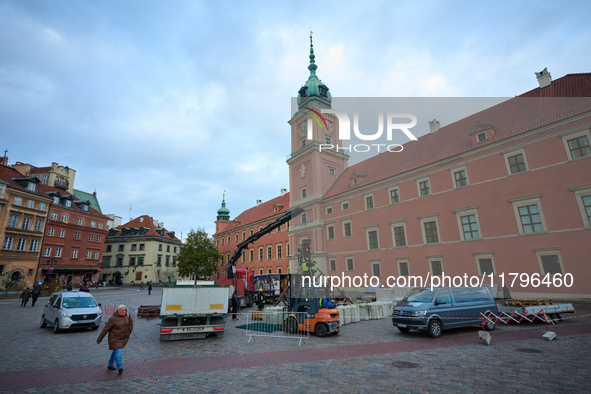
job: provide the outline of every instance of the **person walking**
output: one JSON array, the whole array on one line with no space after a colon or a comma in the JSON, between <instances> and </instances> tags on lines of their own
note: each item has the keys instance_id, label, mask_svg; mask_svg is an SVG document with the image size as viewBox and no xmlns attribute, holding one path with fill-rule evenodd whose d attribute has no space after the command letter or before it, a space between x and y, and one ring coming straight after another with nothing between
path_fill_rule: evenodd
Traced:
<instances>
[{"instance_id":1,"label":"person walking","mask_svg":"<svg viewBox=\"0 0 591 394\"><path fill-rule=\"evenodd\" d=\"M39 285L35 285L33 290L31 294L32 298L32 307L34 307L37 300L40 294L40 290L38 286Z\"/></svg>"},{"instance_id":2,"label":"person walking","mask_svg":"<svg viewBox=\"0 0 591 394\"><path fill-rule=\"evenodd\" d=\"M233 313L232 320L238 320L236 313L237 314L239 310L239 301L237 293L237 291L234 291L232 295L232 305Z\"/></svg>"},{"instance_id":3,"label":"person walking","mask_svg":"<svg viewBox=\"0 0 591 394\"><path fill-rule=\"evenodd\" d=\"M140 283L139 290L143 290L144 288L144 284L142 280Z\"/></svg>"},{"instance_id":4,"label":"person walking","mask_svg":"<svg viewBox=\"0 0 591 394\"><path fill-rule=\"evenodd\" d=\"M149 282L148 287L148 294L151 295L152 288L152 284L153 283Z\"/></svg>"},{"instance_id":5,"label":"person walking","mask_svg":"<svg viewBox=\"0 0 591 394\"><path fill-rule=\"evenodd\" d=\"M22 299L21 306L21 307L25 307L31 295L31 291L29 287L27 287L22 293L20 297Z\"/></svg>"},{"instance_id":6,"label":"person walking","mask_svg":"<svg viewBox=\"0 0 591 394\"><path fill-rule=\"evenodd\" d=\"M119 374L121 375L123 371L122 358L122 349L126 346L133 328L133 321L127 312L126 305L119 305L116 312L113 315L107 322L96 342L99 345L108 332L108 338L109 350L112 350L107 369L110 370L118 370ZM117 368L112 364L116 364Z\"/></svg>"},{"instance_id":7,"label":"person walking","mask_svg":"<svg viewBox=\"0 0 591 394\"><path fill-rule=\"evenodd\" d=\"M72 282L70 282L72 281L68 282L67 291L72 291Z\"/></svg>"}]
</instances>

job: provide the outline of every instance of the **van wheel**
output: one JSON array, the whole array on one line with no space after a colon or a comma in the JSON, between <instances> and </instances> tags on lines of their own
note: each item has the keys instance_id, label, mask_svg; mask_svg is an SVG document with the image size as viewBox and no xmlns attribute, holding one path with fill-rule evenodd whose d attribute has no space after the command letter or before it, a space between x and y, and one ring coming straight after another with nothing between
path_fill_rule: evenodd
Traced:
<instances>
[{"instance_id":1,"label":"van wheel","mask_svg":"<svg viewBox=\"0 0 591 394\"><path fill-rule=\"evenodd\" d=\"M410 329L408 328L401 327L397 327L400 332L405 333L409 333Z\"/></svg>"},{"instance_id":2,"label":"van wheel","mask_svg":"<svg viewBox=\"0 0 591 394\"><path fill-rule=\"evenodd\" d=\"M327 327L322 323L318 323L315 325L314 332L318 337L325 337L327 334Z\"/></svg>"},{"instance_id":3,"label":"van wheel","mask_svg":"<svg viewBox=\"0 0 591 394\"><path fill-rule=\"evenodd\" d=\"M45 320L44 314L41 318L40 324L40 328L46 328L47 326L47 322Z\"/></svg>"},{"instance_id":4,"label":"van wheel","mask_svg":"<svg viewBox=\"0 0 591 394\"><path fill-rule=\"evenodd\" d=\"M493 321L489 320L487 320L484 326L484 329L487 331L493 331L495 328L495 323Z\"/></svg>"},{"instance_id":5,"label":"van wheel","mask_svg":"<svg viewBox=\"0 0 591 394\"><path fill-rule=\"evenodd\" d=\"M53 332L55 333L53 334L57 334L60 333L61 329L60 331L59 325L59 321L60 320L56 319Z\"/></svg>"},{"instance_id":6,"label":"van wheel","mask_svg":"<svg viewBox=\"0 0 591 394\"><path fill-rule=\"evenodd\" d=\"M428 329L429 336L433 338L439 338L442 334L442 325L441 321L434 319L429 322Z\"/></svg>"}]
</instances>

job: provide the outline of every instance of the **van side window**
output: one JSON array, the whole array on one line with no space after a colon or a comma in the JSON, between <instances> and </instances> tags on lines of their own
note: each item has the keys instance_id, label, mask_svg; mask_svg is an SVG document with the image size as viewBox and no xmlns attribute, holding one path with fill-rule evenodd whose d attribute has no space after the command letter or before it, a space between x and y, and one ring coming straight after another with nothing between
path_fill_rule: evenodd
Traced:
<instances>
[{"instance_id":1,"label":"van side window","mask_svg":"<svg viewBox=\"0 0 591 394\"><path fill-rule=\"evenodd\" d=\"M436 301L436 303L440 303L445 302L445 304L449 305L452 303L450 291L446 289L439 291Z\"/></svg>"},{"instance_id":2,"label":"van side window","mask_svg":"<svg viewBox=\"0 0 591 394\"><path fill-rule=\"evenodd\" d=\"M53 307L59 307L61 301L61 297L58 296L53 305L55 306Z\"/></svg>"},{"instance_id":3,"label":"van side window","mask_svg":"<svg viewBox=\"0 0 591 394\"><path fill-rule=\"evenodd\" d=\"M466 288L459 287L457 288L453 288L452 290L455 302L457 303L461 303L477 301L487 301L491 298L486 288L482 287L478 287Z\"/></svg>"}]
</instances>

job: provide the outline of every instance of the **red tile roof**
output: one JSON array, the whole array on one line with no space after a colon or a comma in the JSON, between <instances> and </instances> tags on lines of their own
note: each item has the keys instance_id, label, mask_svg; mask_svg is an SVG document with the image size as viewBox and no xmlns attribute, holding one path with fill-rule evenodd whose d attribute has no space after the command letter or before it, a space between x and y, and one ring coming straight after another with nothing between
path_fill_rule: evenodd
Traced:
<instances>
[{"instance_id":1,"label":"red tile roof","mask_svg":"<svg viewBox=\"0 0 591 394\"><path fill-rule=\"evenodd\" d=\"M288 210L290 202L290 194L289 192L281 196L277 197L247 210L242 213L232 221L225 223L220 223L220 231L216 232L219 233L233 229L234 229L234 222L239 222L236 227L242 227L252 223L266 219L275 215L284 213ZM274 211L277 203L277 212Z\"/></svg>"},{"instance_id":2,"label":"red tile roof","mask_svg":"<svg viewBox=\"0 0 591 394\"><path fill-rule=\"evenodd\" d=\"M513 136L586 112L591 110L591 73L584 74L570 74L553 82L551 86L542 89L538 88L484 110L441 128L434 134L429 134L419 137L417 141L411 141L404 144L404 150L400 153L385 152L349 167L344 171L326 193L325 198L331 197L358 187L351 185L349 178L354 173L367 176L362 184L366 185L410 171ZM494 139L472 146L470 132L479 123L492 126L497 129Z\"/></svg>"},{"instance_id":3,"label":"red tile roof","mask_svg":"<svg viewBox=\"0 0 591 394\"><path fill-rule=\"evenodd\" d=\"M51 166L45 167L38 167L32 166L29 171L30 172L47 172L51 170L52 168Z\"/></svg>"},{"instance_id":4,"label":"red tile roof","mask_svg":"<svg viewBox=\"0 0 591 394\"><path fill-rule=\"evenodd\" d=\"M59 192L63 196L72 195L66 191L48 186L41 183L38 183L36 188L38 192L31 192L26 190L13 180L15 178L27 178L15 169L11 167L0 165L0 179L4 180L8 182L8 186L17 189L48 198L53 198L46 193L55 192ZM104 219L109 219L90 206L88 212L82 211L76 204L72 204L72 206L68 208L78 212L89 213ZM74 202L82 201L74 197Z\"/></svg>"},{"instance_id":5,"label":"red tile roof","mask_svg":"<svg viewBox=\"0 0 591 394\"><path fill-rule=\"evenodd\" d=\"M157 227L153 218L147 215L142 215L124 224L117 226L116 229L133 228L148 228L148 231L141 236L155 236L180 241L176 236L171 236L165 228L163 228L164 232L164 235L161 235L156 231ZM116 238L122 236L122 232L120 232L114 236Z\"/></svg>"}]
</instances>

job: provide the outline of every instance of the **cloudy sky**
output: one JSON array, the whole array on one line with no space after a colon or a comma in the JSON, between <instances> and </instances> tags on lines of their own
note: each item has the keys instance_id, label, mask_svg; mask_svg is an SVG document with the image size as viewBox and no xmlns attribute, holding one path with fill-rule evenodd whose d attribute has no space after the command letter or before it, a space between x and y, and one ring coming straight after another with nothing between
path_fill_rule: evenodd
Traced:
<instances>
[{"instance_id":1,"label":"cloudy sky","mask_svg":"<svg viewBox=\"0 0 591 394\"><path fill-rule=\"evenodd\" d=\"M267 1L248 2L212 1L44 1L0 0L0 149L8 149L9 164L19 161L45 167L53 162L76 169L75 189L97 193L103 212L128 218L146 214L164 222L167 229L185 234L192 228L205 227L211 234L224 189L232 217L253 206L257 198L267 201L289 186L286 156L290 152L289 125L292 99L308 76L309 29L313 29L318 75L336 97L513 97L538 86L534 73L547 66L553 77L591 71L591 4L587 1L485 2L463 1L343 1L289 2Z\"/></svg>"}]
</instances>

